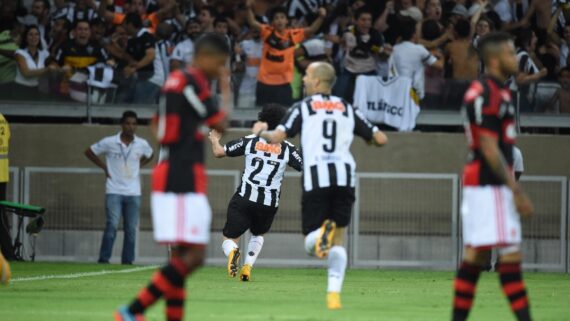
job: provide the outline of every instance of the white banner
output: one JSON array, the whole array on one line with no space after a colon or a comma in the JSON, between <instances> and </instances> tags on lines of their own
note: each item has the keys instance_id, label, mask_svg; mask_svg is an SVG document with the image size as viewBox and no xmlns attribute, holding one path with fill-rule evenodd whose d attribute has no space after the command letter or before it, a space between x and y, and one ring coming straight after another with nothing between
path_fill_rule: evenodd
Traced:
<instances>
[{"instance_id":1,"label":"white banner","mask_svg":"<svg viewBox=\"0 0 570 321\"><path fill-rule=\"evenodd\" d=\"M415 128L416 122L416 118L420 110L419 105L412 89L412 80L404 77L393 77L385 80L381 77L375 76L360 76L357 78L354 95L354 106L360 109L369 121L375 124L385 124L396 128L400 131L411 131Z\"/></svg>"}]
</instances>

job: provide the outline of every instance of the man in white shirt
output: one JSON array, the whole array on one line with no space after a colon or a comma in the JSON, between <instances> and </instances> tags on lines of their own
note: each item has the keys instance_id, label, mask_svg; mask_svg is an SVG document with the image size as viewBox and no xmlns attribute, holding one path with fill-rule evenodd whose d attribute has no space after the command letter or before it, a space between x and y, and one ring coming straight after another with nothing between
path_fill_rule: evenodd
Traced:
<instances>
[{"instance_id":1,"label":"man in white shirt","mask_svg":"<svg viewBox=\"0 0 570 321\"><path fill-rule=\"evenodd\" d=\"M187 38L177 44L172 53L170 61L170 70L182 69L186 66L192 64L192 59L194 52L194 42L199 36L201 34L199 21L195 19L189 19L186 24L185 29L185 35Z\"/></svg>"},{"instance_id":2,"label":"man in white shirt","mask_svg":"<svg viewBox=\"0 0 570 321\"><path fill-rule=\"evenodd\" d=\"M402 22L400 28L400 33L402 40L400 43L394 46L389 62L390 74L402 77L412 78L412 85L415 90L417 95L420 100L424 98L425 94L424 86L425 78L424 66L431 66L440 69L444 68L444 61L441 56L437 57L428 51L423 45L417 44L419 37L418 27L422 25L411 19Z\"/></svg>"},{"instance_id":3,"label":"man in white shirt","mask_svg":"<svg viewBox=\"0 0 570 321\"><path fill-rule=\"evenodd\" d=\"M135 258L135 246L136 234L140 213L140 197L141 193L140 168L150 162L153 156L153 150L147 141L135 135L138 117L133 111L125 111L121 119L121 125L122 131L116 135L107 137L94 144L84 152L87 158L104 171L107 178L106 183L106 225L100 250L99 263L109 263L120 217L123 216L124 222L124 238L121 264L132 264ZM98 156L105 155L106 162L102 161Z\"/></svg>"}]
</instances>

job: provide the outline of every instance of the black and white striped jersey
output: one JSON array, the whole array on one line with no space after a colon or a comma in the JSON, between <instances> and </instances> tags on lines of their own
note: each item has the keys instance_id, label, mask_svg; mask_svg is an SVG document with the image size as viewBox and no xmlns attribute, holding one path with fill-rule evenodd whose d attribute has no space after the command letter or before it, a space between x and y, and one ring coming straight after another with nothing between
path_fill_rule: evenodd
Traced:
<instances>
[{"instance_id":1,"label":"black and white striped jersey","mask_svg":"<svg viewBox=\"0 0 570 321\"><path fill-rule=\"evenodd\" d=\"M245 169L242 177L242 181L238 190L239 195L253 202L264 205L278 208L280 195L280 190L287 164L296 170L301 171L303 162L300 154L294 145L286 141L280 144L268 144L267 141L254 135L250 135L227 143L224 147L227 156L232 157L245 156Z\"/></svg>"},{"instance_id":2,"label":"black and white striped jersey","mask_svg":"<svg viewBox=\"0 0 570 321\"><path fill-rule=\"evenodd\" d=\"M341 98L334 96L318 94L306 98L292 107L277 129L285 132L289 138L301 133L301 144L303 159L303 186L305 191L310 191L319 188L327 188L333 186L355 186L355 175L356 163L350 151L351 145L355 134L369 141L378 129L367 120L360 111Z\"/></svg>"}]
</instances>

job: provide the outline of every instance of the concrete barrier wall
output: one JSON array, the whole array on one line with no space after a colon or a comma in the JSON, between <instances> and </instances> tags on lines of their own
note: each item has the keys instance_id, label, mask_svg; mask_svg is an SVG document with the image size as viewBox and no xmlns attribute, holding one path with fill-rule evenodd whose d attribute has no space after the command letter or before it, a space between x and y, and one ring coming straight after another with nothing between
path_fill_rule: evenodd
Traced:
<instances>
[{"instance_id":1,"label":"concrete barrier wall","mask_svg":"<svg viewBox=\"0 0 570 321\"><path fill-rule=\"evenodd\" d=\"M460 173L467 153L464 134L434 133L389 133L390 142L388 146L379 149L367 145L357 137L353 146L353 152L358 162L358 171L385 172ZM116 134L120 130L118 126L88 125L53 125L11 124L12 133L10 158L12 166L88 167L92 166L83 155L83 151L93 143L105 136ZM518 144L524 154L526 175L559 175L570 177L570 136L538 135L522 135L518 140ZM243 159L215 159L208 153L208 169L242 169ZM231 130L223 140L227 141L249 133L245 130ZM148 128L140 126L138 134L154 143Z\"/></svg>"}]
</instances>

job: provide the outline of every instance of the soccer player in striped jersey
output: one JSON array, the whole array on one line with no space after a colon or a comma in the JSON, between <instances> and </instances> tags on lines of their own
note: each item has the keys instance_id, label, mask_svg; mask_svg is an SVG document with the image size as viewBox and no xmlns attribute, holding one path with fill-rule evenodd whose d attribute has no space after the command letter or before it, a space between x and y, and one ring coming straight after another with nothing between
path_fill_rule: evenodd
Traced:
<instances>
[{"instance_id":1,"label":"soccer player in striped jersey","mask_svg":"<svg viewBox=\"0 0 570 321\"><path fill-rule=\"evenodd\" d=\"M272 143L279 143L300 133L303 159L302 231L305 236L305 247L308 253L323 258L328 258L328 282L327 305L329 309L341 309L340 295L347 262L347 254L344 245L346 229L350 221L352 208L355 198L355 161L349 149L355 134L379 146L387 144L387 136L366 120L360 111L339 97L331 96L331 91L336 79L335 70L330 64L321 61L310 64L303 80L306 93L308 97L293 106L277 128L271 131L266 123L258 122L254 127L254 134Z\"/></svg>"},{"instance_id":2,"label":"soccer player in striped jersey","mask_svg":"<svg viewBox=\"0 0 570 321\"><path fill-rule=\"evenodd\" d=\"M302 171L302 159L295 146L286 141L275 144L269 144L265 139L251 135L232 141L223 146L220 143L221 134L214 130L209 133L214 155L216 158L245 156L245 168L240 186L229 203L227 213L227 220L223 230L224 240L221 247L228 258L227 268L229 277L235 277L237 274L240 256L238 245L239 239L248 228L252 234L249 241L244 265L240 271L240 280L249 281L251 277L251 270L262 248L264 241L263 235L268 232L278 209L281 184L287 165L298 171ZM286 114L286 108L277 104L269 104L259 113L258 121L267 123L270 129L274 129Z\"/></svg>"}]
</instances>

